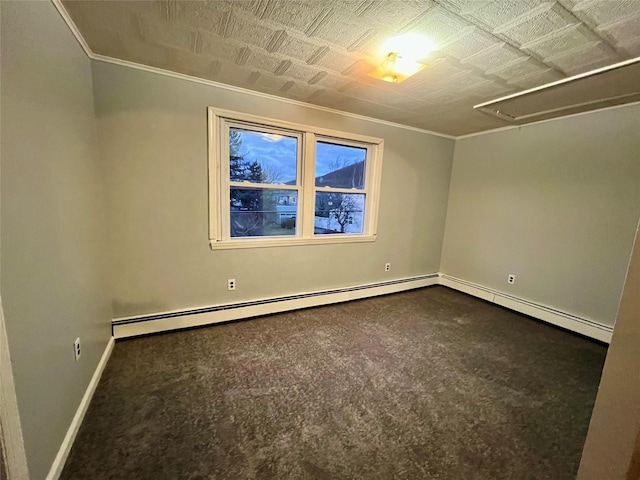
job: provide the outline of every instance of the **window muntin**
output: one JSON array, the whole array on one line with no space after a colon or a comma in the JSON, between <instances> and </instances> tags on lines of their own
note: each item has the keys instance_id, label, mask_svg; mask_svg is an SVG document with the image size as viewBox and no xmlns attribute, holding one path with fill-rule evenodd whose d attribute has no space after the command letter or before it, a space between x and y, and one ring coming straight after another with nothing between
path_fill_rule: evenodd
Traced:
<instances>
[{"instance_id":1,"label":"window muntin","mask_svg":"<svg viewBox=\"0 0 640 480\"><path fill-rule=\"evenodd\" d=\"M378 195L383 140L321 129L210 108L209 112L210 202L210 240L212 248L247 248L260 246L367 241L373 241L376 237Z\"/></svg>"},{"instance_id":2,"label":"window muntin","mask_svg":"<svg viewBox=\"0 0 640 480\"><path fill-rule=\"evenodd\" d=\"M296 227L296 220L298 216L298 183L299 160L301 149L301 135L261 126L244 125L229 121L223 127L227 143L222 167L228 170L229 211L227 225L229 238L295 236L297 232Z\"/></svg>"}]
</instances>

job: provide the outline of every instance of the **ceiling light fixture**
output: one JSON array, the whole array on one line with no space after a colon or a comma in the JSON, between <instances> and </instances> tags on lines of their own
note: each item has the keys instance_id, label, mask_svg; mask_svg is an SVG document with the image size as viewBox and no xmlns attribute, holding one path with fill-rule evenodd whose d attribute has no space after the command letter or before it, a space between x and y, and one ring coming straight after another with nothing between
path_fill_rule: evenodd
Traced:
<instances>
[{"instance_id":1,"label":"ceiling light fixture","mask_svg":"<svg viewBox=\"0 0 640 480\"><path fill-rule=\"evenodd\" d=\"M424 60L430 52L435 49L434 43L426 37L416 34L408 34L397 37L394 37L383 43L380 49L380 53L383 58L382 62L370 73L371 76L389 82L396 83L400 82L417 73L425 67Z\"/></svg>"},{"instance_id":2,"label":"ceiling light fixture","mask_svg":"<svg viewBox=\"0 0 640 480\"><path fill-rule=\"evenodd\" d=\"M398 52L389 52L378 68L378 77L383 80L388 82L397 83L418 72L423 69L426 65L420 63L407 58L403 56Z\"/></svg>"}]
</instances>

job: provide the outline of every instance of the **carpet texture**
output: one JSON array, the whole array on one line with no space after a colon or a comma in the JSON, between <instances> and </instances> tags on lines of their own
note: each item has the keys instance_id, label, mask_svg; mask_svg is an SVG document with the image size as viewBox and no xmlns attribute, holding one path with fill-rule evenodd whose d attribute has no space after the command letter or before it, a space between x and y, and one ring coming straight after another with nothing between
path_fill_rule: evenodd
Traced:
<instances>
[{"instance_id":1,"label":"carpet texture","mask_svg":"<svg viewBox=\"0 0 640 480\"><path fill-rule=\"evenodd\" d=\"M65 467L61 479L334 479L559 480L575 478L607 347L455 291L437 286L397 294L186 331L117 342Z\"/></svg>"}]
</instances>

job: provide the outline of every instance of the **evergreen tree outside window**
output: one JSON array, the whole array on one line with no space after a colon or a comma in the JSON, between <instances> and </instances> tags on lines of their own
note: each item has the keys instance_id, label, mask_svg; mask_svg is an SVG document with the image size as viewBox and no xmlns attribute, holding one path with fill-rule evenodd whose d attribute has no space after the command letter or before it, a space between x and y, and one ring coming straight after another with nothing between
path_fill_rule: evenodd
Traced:
<instances>
[{"instance_id":1,"label":"evergreen tree outside window","mask_svg":"<svg viewBox=\"0 0 640 480\"><path fill-rule=\"evenodd\" d=\"M298 194L297 186L288 190L271 188L269 184L281 184L286 175L292 177L290 183L296 184L297 172L298 145L299 141L297 137L269 134L264 131L230 127L228 137L229 147L230 221L229 225L231 238L294 235L296 231L295 224L297 209L283 208L279 198L291 199L294 205Z\"/></svg>"}]
</instances>

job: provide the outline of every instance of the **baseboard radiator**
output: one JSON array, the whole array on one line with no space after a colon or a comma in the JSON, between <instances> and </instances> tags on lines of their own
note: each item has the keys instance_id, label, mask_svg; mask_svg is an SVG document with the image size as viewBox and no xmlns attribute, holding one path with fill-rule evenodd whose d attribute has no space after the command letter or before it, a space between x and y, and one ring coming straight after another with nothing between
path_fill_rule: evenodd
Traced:
<instances>
[{"instance_id":1,"label":"baseboard radiator","mask_svg":"<svg viewBox=\"0 0 640 480\"><path fill-rule=\"evenodd\" d=\"M468 294L600 341L609 343L611 339L612 327L526 300L443 274L434 273L426 275L405 278L344 288L319 291L197 308L145 315L117 318L113 320L113 335L117 339L213 324L299 309L348 301L409 290L434 285L442 285Z\"/></svg>"},{"instance_id":2,"label":"baseboard radiator","mask_svg":"<svg viewBox=\"0 0 640 480\"><path fill-rule=\"evenodd\" d=\"M555 309L488 288L460 279L440 273L440 280L439 284L474 296L549 323L588 337L607 343L611 341L613 327Z\"/></svg>"},{"instance_id":3,"label":"baseboard radiator","mask_svg":"<svg viewBox=\"0 0 640 480\"><path fill-rule=\"evenodd\" d=\"M325 305L404 291L439 284L440 279L438 273L336 289L304 293L300 294L218 305L209 307L114 319L113 324L113 334L116 339L205 325L317 306Z\"/></svg>"}]
</instances>

